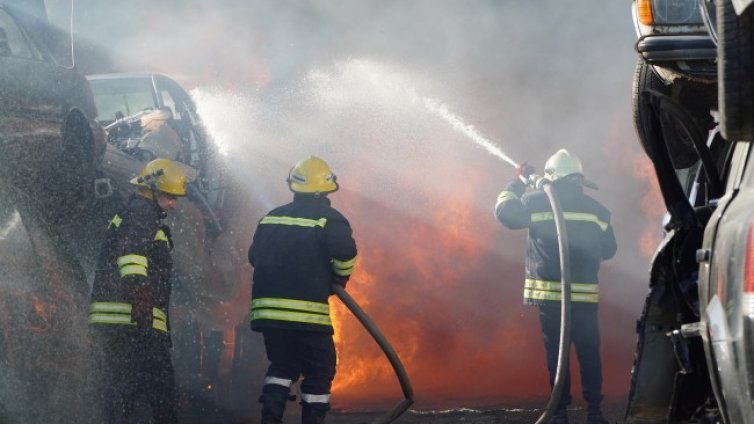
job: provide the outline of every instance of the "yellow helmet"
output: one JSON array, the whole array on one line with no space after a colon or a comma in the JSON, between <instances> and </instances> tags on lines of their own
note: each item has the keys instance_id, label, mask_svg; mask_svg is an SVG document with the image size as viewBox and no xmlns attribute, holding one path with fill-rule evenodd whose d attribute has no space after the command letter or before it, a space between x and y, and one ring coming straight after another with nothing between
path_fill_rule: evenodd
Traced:
<instances>
[{"instance_id":1,"label":"yellow helmet","mask_svg":"<svg viewBox=\"0 0 754 424\"><path fill-rule=\"evenodd\" d=\"M186 196L186 185L194 179L195 175L195 171L191 168L185 165L167 159L159 158L146 164L136 177L130 180L130 183L138 186L148 188L176 196Z\"/></svg>"},{"instance_id":2,"label":"yellow helmet","mask_svg":"<svg viewBox=\"0 0 754 424\"><path fill-rule=\"evenodd\" d=\"M311 156L298 162L291 170L287 179L290 188L293 192L300 193L328 193L336 191L338 187L336 175L332 173L327 163L323 160L315 156Z\"/></svg>"},{"instance_id":3,"label":"yellow helmet","mask_svg":"<svg viewBox=\"0 0 754 424\"><path fill-rule=\"evenodd\" d=\"M547 160L544 167L544 177L551 181L555 181L564 177L575 174L583 176L583 170L581 162L579 158L565 149L560 149Z\"/></svg>"}]
</instances>

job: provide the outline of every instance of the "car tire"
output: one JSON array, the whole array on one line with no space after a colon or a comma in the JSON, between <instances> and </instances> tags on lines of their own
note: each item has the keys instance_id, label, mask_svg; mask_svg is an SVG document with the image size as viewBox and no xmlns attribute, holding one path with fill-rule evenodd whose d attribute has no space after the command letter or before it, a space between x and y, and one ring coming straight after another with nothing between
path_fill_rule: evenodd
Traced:
<instances>
[{"instance_id":1,"label":"car tire","mask_svg":"<svg viewBox=\"0 0 754 424\"><path fill-rule=\"evenodd\" d=\"M732 141L754 141L754 7L749 7L740 16L735 13L731 0L717 0L718 68L718 90L721 133L725 139Z\"/></svg>"},{"instance_id":2,"label":"car tire","mask_svg":"<svg viewBox=\"0 0 754 424\"><path fill-rule=\"evenodd\" d=\"M54 191L57 198L55 212L55 221L68 220L76 213L75 208L80 207L93 195L93 185L95 170L93 155L94 139L87 119L78 111L72 111L69 115L64 126L63 135L62 151L57 169Z\"/></svg>"},{"instance_id":3,"label":"car tire","mask_svg":"<svg viewBox=\"0 0 754 424\"><path fill-rule=\"evenodd\" d=\"M647 90L652 90L660 92L664 94L669 94L671 90L670 86L664 83L662 79L654 73L651 67L641 58L637 58L633 81L632 100L632 105L633 119L636 132L640 142L645 152L650 159L654 159L656 156L655 148L660 147L653 144L654 134L652 134L652 117L653 111L646 106L642 99L642 93Z\"/></svg>"}]
</instances>

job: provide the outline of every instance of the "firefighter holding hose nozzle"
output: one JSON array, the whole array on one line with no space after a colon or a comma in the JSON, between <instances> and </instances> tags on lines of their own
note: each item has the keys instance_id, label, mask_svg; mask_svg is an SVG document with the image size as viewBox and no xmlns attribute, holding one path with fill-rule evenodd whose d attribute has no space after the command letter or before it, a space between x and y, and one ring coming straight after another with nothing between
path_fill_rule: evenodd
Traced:
<instances>
[{"instance_id":1,"label":"firefighter holding hose nozzle","mask_svg":"<svg viewBox=\"0 0 754 424\"><path fill-rule=\"evenodd\" d=\"M328 299L331 294L331 284L339 284L344 287L354 269L357 251L350 224L344 216L332 207L327 195L339 189L336 178L325 161L314 155L300 161L291 169L287 182L294 195L292 202L274 209L259 221L248 254L249 261L254 268L250 317L252 330L263 333L267 357L270 362L259 401L262 405L262 424L281 423L292 383L304 376L300 387L303 424L322 424L330 407L330 389L335 375L336 357Z\"/></svg>"},{"instance_id":2,"label":"firefighter holding hose nozzle","mask_svg":"<svg viewBox=\"0 0 754 424\"><path fill-rule=\"evenodd\" d=\"M171 356L171 341L168 322L168 306L170 302L172 263L171 252L173 245L168 227L162 223L168 211L175 208L178 197L186 196L186 186L194 176L192 168L166 159L157 159L148 163L130 182L138 187L137 191L110 221L98 260L89 309L89 321L94 357L103 374L97 381L95 390L102 400L105 412L101 422L114 423L129 423L139 400L143 399L150 407L154 421L158 423L177 423L174 372Z\"/></svg>"},{"instance_id":3,"label":"firefighter holding hose nozzle","mask_svg":"<svg viewBox=\"0 0 754 424\"><path fill-rule=\"evenodd\" d=\"M592 197L584 193L583 187L597 187L584 178L581 160L565 149L561 149L551 156L545 164L544 179L549 183L563 210L570 254L571 296L571 337L578 357L584 398L588 407L587 424L606 424L601 412L602 380L598 320L598 273L601 262L616 255L617 246L608 209ZM561 305L561 277L558 238L551 205L544 191L539 190L526 193L526 183L535 170L525 163L517 168L514 178L498 197L495 211L496 219L509 229L528 229L524 295L525 304L538 306L541 328L543 334L550 385L553 386L557 369L560 333ZM563 392L549 423L558 424L568 423L566 408L571 402L569 373L566 371Z\"/></svg>"}]
</instances>

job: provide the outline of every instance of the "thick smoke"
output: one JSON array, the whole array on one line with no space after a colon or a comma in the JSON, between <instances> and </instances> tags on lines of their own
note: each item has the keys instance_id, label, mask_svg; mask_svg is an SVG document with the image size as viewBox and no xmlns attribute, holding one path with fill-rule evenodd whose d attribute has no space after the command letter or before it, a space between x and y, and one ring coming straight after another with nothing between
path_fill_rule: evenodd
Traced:
<instances>
[{"instance_id":1,"label":"thick smoke","mask_svg":"<svg viewBox=\"0 0 754 424\"><path fill-rule=\"evenodd\" d=\"M292 163L312 153L328 159L343 187L331 199L351 220L360 249L359 270L348 288L381 326L407 364L416 387L418 406L540 403L548 392L536 312L521 305L525 234L504 230L491 216L495 198L513 172L510 165L493 156L425 106L428 100L446 107L516 161L528 161L540 170L547 156L563 146L581 156L588 177L601 185L595 196L611 208L620 249L617 257L603 266L601 291L606 393L617 399L625 399L635 339L633 326L646 290L648 256L640 250L641 234L659 227L657 212L650 217L641 208L642 199L653 189L637 172L645 163L631 126L630 95L634 55L629 5L622 2L504 1L371 0L367 1L148 1L108 2L82 0L74 1L74 27L79 37L102 44L112 55L113 66L120 71L158 71L170 75L192 91L206 125L225 156L244 197L233 224L239 248L247 247L256 222L268 209L291 198L283 180ZM337 406L385 405L400 393L378 351L343 309L338 308L340 365L335 388ZM47 0L49 18L66 28L70 15L69 1Z\"/></svg>"}]
</instances>

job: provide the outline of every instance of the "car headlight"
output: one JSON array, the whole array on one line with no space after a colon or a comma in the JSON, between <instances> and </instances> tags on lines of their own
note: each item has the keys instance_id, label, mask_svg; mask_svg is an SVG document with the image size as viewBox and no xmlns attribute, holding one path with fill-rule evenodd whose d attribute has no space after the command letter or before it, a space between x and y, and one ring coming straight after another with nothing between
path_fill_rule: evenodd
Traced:
<instances>
[{"instance_id":1,"label":"car headlight","mask_svg":"<svg viewBox=\"0 0 754 424\"><path fill-rule=\"evenodd\" d=\"M701 11L698 0L637 0L637 11L640 22L645 25L677 25L702 24L703 22Z\"/></svg>"}]
</instances>

